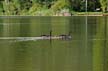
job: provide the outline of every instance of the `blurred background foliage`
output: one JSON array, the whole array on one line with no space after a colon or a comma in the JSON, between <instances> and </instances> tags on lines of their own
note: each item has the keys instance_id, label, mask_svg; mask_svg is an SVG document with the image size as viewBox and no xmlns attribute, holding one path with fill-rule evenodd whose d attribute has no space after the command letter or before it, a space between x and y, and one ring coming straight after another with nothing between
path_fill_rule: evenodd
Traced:
<instances>
[{"instance_id":1,"label":"blurred background foliage","mask_svg":"<svg viewBox=\"0 0 108 71\"><path fill-rule=\"evenodd\" d=\"M0 15L52 15L59 11L59 14L62 10L67 9L66 12L68 9L69 14L70 13L74 12L72 11L77 12L85 12L85 6L86 0L0 0ZM108 0L87 0L87 7L88 5L87 10L89 12L108 12Z\"/></svg>"}]
</instances>

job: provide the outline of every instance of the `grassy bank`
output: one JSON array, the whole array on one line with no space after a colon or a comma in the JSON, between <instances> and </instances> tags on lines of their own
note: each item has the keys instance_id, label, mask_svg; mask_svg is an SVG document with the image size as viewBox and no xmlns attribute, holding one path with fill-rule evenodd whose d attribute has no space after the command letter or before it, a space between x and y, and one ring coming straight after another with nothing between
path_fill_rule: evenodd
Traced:
<instances>
[{"instance_id":1,"label":"grassy bank","mask_svg":"<svg viewBox=\"0 0 108 71\"><path fill-rule=\"evenodd\" d=\"M108 13L98 12L73 12L72 14L76 16L86 16L84 15L93 16L108 16Z\"/></svg>"}]
</instances>

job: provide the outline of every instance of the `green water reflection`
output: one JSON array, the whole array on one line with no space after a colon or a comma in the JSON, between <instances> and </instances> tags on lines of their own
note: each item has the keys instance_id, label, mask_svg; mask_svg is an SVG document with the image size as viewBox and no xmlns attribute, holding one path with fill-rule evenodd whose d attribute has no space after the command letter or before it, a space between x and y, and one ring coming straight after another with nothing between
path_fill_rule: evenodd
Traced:
<instances>
[{"instance_id":1,"label":"green water reflection","mask_svg":"<svg viewBox=\"0 0 108 71\"><path fill-rule=\"evenodd\" d=\"M58 36L62 34L67 34L71 35L72 39L70 40L63 40L59 39L49 40L39 40L33 41L35 40L26 41L22 41L7 39L0 39L0 71L107 71L108 69L108 44L108 17L92 17L78 16L75 16L71 17L0 17L0 38L3 37L39 37L42 35L48 35L52 34L52 36Z\"/></svg>"}]
</instances>

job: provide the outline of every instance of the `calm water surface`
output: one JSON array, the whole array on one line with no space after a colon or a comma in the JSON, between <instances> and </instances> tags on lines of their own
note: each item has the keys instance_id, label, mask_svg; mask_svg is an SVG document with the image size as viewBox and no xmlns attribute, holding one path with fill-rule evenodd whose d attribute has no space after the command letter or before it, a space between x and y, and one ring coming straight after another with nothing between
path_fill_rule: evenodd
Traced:
<instances>
[{"instance_id":1,"label":"calm water surface","mask_svg":"<svg viewBox=\"0 0 108 71\"><path fill-rule=\"evenodd\" d=\"M108 70L107 66L108 68L108 17L87 17L83 16L63 17L29 17L25 16L27 17L0 17L0 71L106 71ZM73 38L69 40L55 39L34 39L37 37L41 37L41 35L50 35L54 36L65 35L69 35ZM16 39L11 39L11 38L15 38ZM26 38L24 37L28 37L28 40L27 38ZM30 37L33 37L31 38L33 39L29 38Z\"/></svg>"}]
</instances>

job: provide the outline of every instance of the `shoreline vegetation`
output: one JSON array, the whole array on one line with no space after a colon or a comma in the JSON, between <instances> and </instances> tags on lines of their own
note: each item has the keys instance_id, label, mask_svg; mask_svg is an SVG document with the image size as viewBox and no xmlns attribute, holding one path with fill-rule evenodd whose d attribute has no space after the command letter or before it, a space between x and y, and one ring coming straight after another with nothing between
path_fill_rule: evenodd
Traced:
<instances>
[{"instance_id":1,"label":"shoreline vegetation","mask_svg":"<svg viewBox=\"0 0 108 71\"><path fill-rule=\"evenodd\" d=\"M0 0L0 16L108 16L108 0Z\"/></svg>"}]
</instances>

